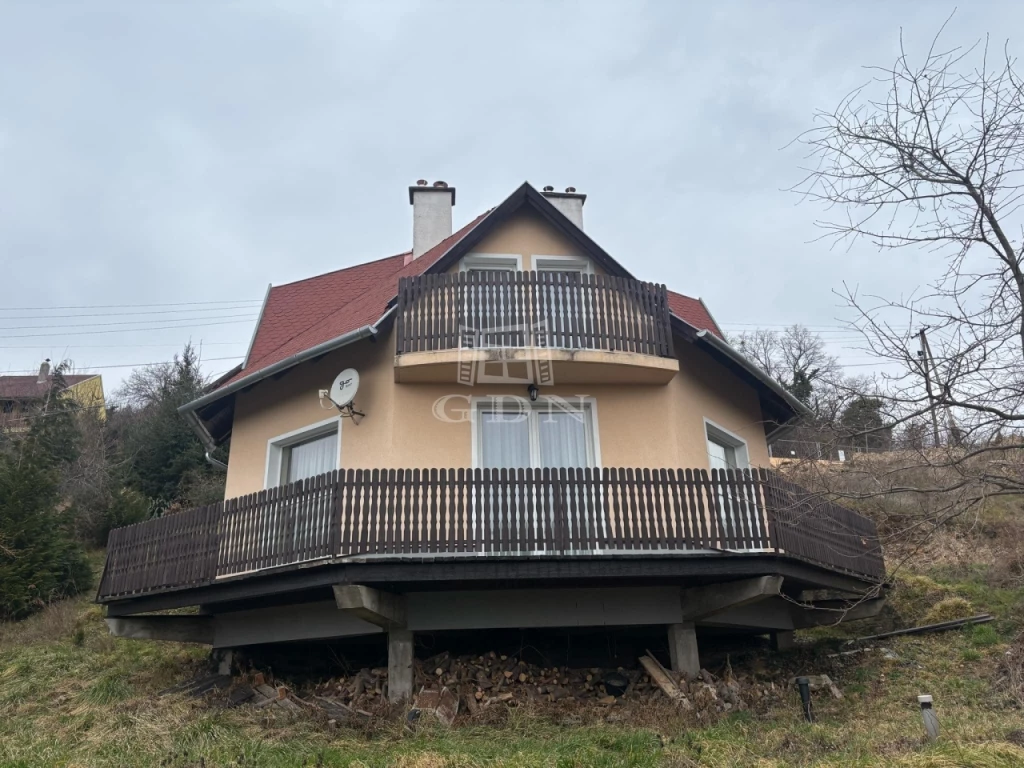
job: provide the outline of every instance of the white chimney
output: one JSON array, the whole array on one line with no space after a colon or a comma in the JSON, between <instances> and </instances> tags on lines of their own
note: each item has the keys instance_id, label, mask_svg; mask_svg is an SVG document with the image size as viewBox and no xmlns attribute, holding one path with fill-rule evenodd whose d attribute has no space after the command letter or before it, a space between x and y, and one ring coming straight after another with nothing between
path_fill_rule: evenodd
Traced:
<instances>
[{"instance_id":1,"label":"white chimney","mask_svg":"<svg viewBox=\"0 0 1024 768\"><path fill-rule=\"evenodd\" d=\"M578 193L575 187L567 187L565 192L555 192L553 187L545 186L542 191L545 198L580 229L583 230L583 206L587 195Z\"/></svg>"},{"instance_id":2,"label":"white chimney","mask_svg":"<svg viewBox=\"0 0 1024 768\"><path fill-rule=\"evenodd\" d=\"M427 181L420 179L416 185L409 188L409 199L413 209L413 241L412 258L416 259L452 234L452 209L455 203L455 188L442 181L437 181L431 186L427 186Z\"/></svg>"},{"instance_id":3,"label":"white chimney","mask_svg":"<svg viewBox=\"0 0 1024 768\"><path fill-rule=\"evenodd\" d=\"M46 359L40 366L37 381L37 383L47 383L50 370L50 360Z\"/></svg>"}]
</instances>

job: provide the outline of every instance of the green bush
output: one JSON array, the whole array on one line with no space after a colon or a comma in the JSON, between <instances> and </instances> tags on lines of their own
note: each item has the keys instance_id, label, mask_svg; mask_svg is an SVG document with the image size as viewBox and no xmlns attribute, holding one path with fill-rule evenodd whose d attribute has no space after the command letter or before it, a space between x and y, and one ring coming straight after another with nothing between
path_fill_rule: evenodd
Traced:
<instances>
[{"instance_id":1,"label":"green bush","mask_svg":"<svg viewBox=\"0 0 1024 768\"><path fill-rule=\"evenodd\" d=\"M79 593L91 585L91 571L84 554L71 533L72 522L67 511L59 511L58 479L55 471L28 451L15 454L0 454L0 619L17 619L25 617L55 600Z\"/></svg>"},{"instance_id":2,"label":"green bush","mask_svg":"<svg viewBox=\"0 0 1024 768\"><path fill-rule=\"evenodd\" d=\"M75 405L64 397L62 367L57 367L45 415L34 418L27 436L0 452L0 620L23 618L52 602L81 592L91 586L91 569L83 551L75 539L73 513L60 492L61 471L78 457L80 434L74 418Z\"/></svg>"}]
</instances>

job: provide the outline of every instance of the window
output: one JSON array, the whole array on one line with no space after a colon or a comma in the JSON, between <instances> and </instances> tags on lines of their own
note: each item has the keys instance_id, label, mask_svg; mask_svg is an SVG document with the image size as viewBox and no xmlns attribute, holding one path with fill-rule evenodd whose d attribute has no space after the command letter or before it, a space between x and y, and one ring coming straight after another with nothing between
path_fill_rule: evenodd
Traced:
<instances>
[{"instance_id":1,"label":"window","mask_svg":"<svg viewBox=\"0 0 1024 768\"><path fill-rule=\"evenodd\" d=\"M705 420L707 447L710 468L723 470L728 469L749 469L749 462L746 444L742 439Z\"/></svg>"},{"instance_id":2,"label":"window","mask_svg":"<svg viewBox=\"0 0 1024 768\"><path fill-rule=\"evenodd\" d=\"M545 346L557 348L572 348L580 346L577 334L588 336L591 329L592 308L586 306L588 293L580 288L573 288L568 274L583 275L590 273L590 264L586 259L564 256L533 256L533 270L539 273L560 273L562 277L552 277L553 283L538 295L538 299L542 307L546 326ZM579 277L574 282L579 287Z\"/></svg>"},{"instance_id":3,"label":"window","mask_svg":"<svg viewBox=\"0 0 1024 768\"><path fill-rule=\"evenodd\" d=\"M566 256L534 256L532 262L533 270L539 272L575 272L588 275L591 271L591 266L588 260L581 258Z\"/></svg>"},{"instance_id":4,"label":"window","mask_svg":"<svg viewBox=\"0 0 1024 768\"><path fill-rule=\"evenodd\" d=\"M725 535L733 540L742 538L747 531L756 536L762 532L763 521L754 512L746 502L742 495L732 490L721 490L724 486L720 486L716 501L719 522ZM742 470L749 469L749 457L746 442L734 434L716 425L705 419L706 436L709 465L712 470Z\"/></svg>"},{"instance_id":5,"label":"window","mask_svg":"<svg viewBox=\"0 0 1024 768\"><path fill-rule=\"evenodd\" d=\"M477 466L487 468L551 468L596 467L600 465L593 401L562 401L552 398L544 398L526 408L519 399L507 404L499 397L482 401L477 406L475 422L475 461Z\"/></svg>"},{"instance_id":6,"label":"window","mask_svg":"<svg viewBox=\"0 0 1024 768\"><path fill-rule=\"evenodd\" d=\"M332 471L339 467L340 418L336 417L323 422L273 438L268 442L267 473L265 487L269 488L302 480Z\"/></svg>"},{"instance_id":7,"label":"window","mask_svg":"<svg viewBox=\"0 0 1024 768\"><path fill-rule=\"evenodd\" d=\"M474 463L480 468L583 468L600 466L594 401L581 398L569 401L546 397L534 403L499 396L478 401L473 423L475 439ZM504 490L492 489L490 496L480 496L471 508L474 527L478 511L491 510L490 526L497 525L496 510L522 511L527 503L533 514L524 521L538 539L561 527L568 540L581 541L580 531L588 531L600 541L605 536L604 518L595 521L594 514L603 508L601 503L591 511L579 488L563 489L563 493L576 494L571 508L558 500L554 488L546 494L535 489L524 493L515 486Z\"/></svg>"}]
</instances>

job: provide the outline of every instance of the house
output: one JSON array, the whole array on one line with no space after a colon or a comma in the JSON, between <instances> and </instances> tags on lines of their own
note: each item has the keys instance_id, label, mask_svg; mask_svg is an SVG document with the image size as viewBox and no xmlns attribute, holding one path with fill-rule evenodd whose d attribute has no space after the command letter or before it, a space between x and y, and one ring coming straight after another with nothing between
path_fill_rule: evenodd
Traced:
<instances>
[{"instance_id":1,"label":"house","mask_svg":"<svg viewBox=\"0 0 1024 768\"><path fill-rule=\"evenodd\" d=\"M689 675L698 670L698 635L713 643L716 632L770 634L783 646L796 628L877 613L884 568L873 522L801 490L770 472L767 441L793 423L804 407L728 344L704 302L639 279L588 235L583 224L585 194L522 185L500 204L453 232L454 187L421 181L408 189L414 226L408 252L269 289L245 361L181 411L210 451L231 437L225 502L113 531L99 595L115 635L192 640L223 649L278 642L386 635L392 698L409 695L415 634L507 627L665 626L671 663ZM140 614L201 605L197 616Z\"/></svg>"},{"instance_id":2,"label":"house","mask_svg":"<svg viewBox=\"0 0 1024 768\"><path fill-rule=\"evenodd\" d=\"M32 417L43 409L51 392L53 381L49 359L41 364L38 375L0 375L0 432L14 433L28 431ZM95 374L68 374L63 376L65 387L64 394L81 408L95 411L100 420L105 418L105 402L101 375Z\"/></svg>"}]
</instances>

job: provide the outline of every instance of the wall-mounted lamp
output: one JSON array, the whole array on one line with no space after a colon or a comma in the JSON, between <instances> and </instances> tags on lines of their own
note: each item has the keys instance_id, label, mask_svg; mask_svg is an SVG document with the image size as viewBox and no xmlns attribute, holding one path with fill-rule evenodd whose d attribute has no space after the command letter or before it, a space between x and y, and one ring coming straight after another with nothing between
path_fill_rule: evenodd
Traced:
<instances>
[{"instance_id":1,"label":"wall-mounted lamp","mask_svg":"<svg viewBox=\"0 0 1024 768\"><path fill-rule=\"evenodd\" d=\"M535 384L531 383L528 387L528 392L529 398L531 402L536 402L538 395L538 388Z\"/></svg>"}]
</instances>

